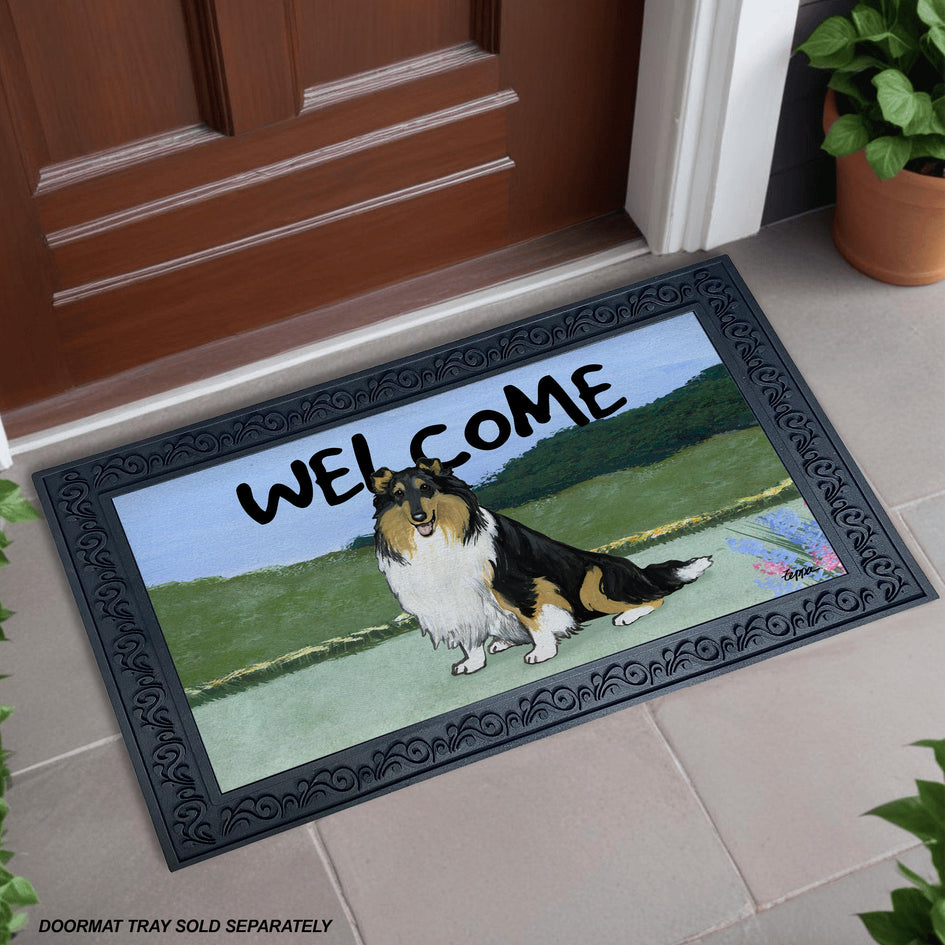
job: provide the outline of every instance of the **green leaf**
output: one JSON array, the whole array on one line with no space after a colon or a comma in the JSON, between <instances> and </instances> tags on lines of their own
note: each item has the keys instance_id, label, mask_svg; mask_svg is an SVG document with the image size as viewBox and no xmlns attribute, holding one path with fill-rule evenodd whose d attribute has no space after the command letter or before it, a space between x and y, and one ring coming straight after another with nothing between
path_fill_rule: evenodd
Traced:
<instances>
[{"instance_id":1,"label":"green leaf","mask_svg":"<svg viewBox=\"0 0 945 945\"><path fill-rule=\"evenodd\" d=\"M21 912L14 915L10 921L8 927L10 932L16 932L22 929L27 924L28 918L28 914L24 912Z\"/></svg>"},{"instance_id":2,"label":"green leaf","mask_svg":"<svg viewBox=\"0 0 945 945\"><path fill-rule=\"evenodd\" d=\"M902 72L896 69L887 69L873 77L872 81L877 90L877 99L881 108L883 116L886 120L904 128L912 119L915 113L914 92L911 82Z\"/></svg>"},{"instance_id":3,"label":"green leaf","mask_svg":"<svg viewBox=\"0 0 945 945\"><path fill-rule=\"evenodd\" d=\"M945 943L945 898L935 903L932 908L930 917L935 934L942 943Z\"/></svg>"},{"instance_id":4,"label":"green leaf","mask_svg":"<svg viewBox=\"0 0 945 945\"><path fill-rule=\"evenodd\" d=\"M888 179L893 177L902 170L909 159L911 152L911 146L908 140L901 136L883 136L867 143L865 150L865 155L871 167L880 179Z\"/></svg>"},{"instance_id":5,"label":"green leaf","mask_svg":"<svg viewBox=\"0 0 945 945\"><path fill-rule=\"evenodd\" d=\"M851 21L841 16L831 16L819 24L805 42L797 48L806 55L814 68L836 69L853 59L857 32Z\"/></svg>"},{"instance_id":6,"label":"green leaf","mask_svg":"<svg viewBox=\"0 0 945 945\"><path fill-rule=\"evenodd\" d=\"M922 894L927 901L931 903L941 896L942 889L934 885L915 872L910 869L900 862L896 862L899 870Z\"/></svg>"},{"instance_id":7,"label":"green leaf","mask_svg":"<svg viewBox=\"0 0 945 945\"><path fill-rule=\"evenodd\" d=\"M869 68L875 68L881 70L887 67L887 63L873 56L866 54L858 54L842 65L833 67L835 72L857 74Z\"/></svg>"},{"instance_id":8,"label":"green leaf","mask_svg":"<svg viewBox=\"0 0 945 945\"><path fill-rule=\"evenodd\" d=\"M927 25L931 27L938 26L945 26L945 0L918 0L917 11L919 18Z\"/></svg>"},{"instance_id":9,"label":"green leaf","mask_svg":"<svg viewBox=\"0 0 945 945\"><path fill-rule=\"evenodd\" d=\"M928 902L922 893L917 889L910 887L895 889L891 895L893 910L897 917L900 926L909 930L913 938L922 941L927 941L931 936L933 929L930 919Z\"/></svg>"},{"instance_id":10,"label":"green leaf","mask_svg":"<svg viewBox=\"0 0 945 945\"><path fill-rule=\"evenodd\" d=\"M912 120L905 126L904 131L906 135L925 134L935 133L935 115L933 110L931 97L926 92L918 92L913 95L914 112Z\"/></svg>"},{"instance_id":11,"label":"green leaf","mask_svg":"<svg viewBox=\"0 0 945 945\"><path fill-rule=\"evenodd\" d=\"M945 60L945 26L934 26L922 37L921 42L924 51L929 59L934 62L936 51L940 59Z\"/></svg>"},{"instance_id":12,"label":"green leaf","mask_svg":"<svg viewBox=\"0 0 945 945\"><path fill-rule=\"evenodd\" d=\"M859 114L847 114L839 117L830 128L822 145L823 150L835 157L839 157L854 153L864 147L868 143L870 136L866 120Z\"/></svg>"},{"instance_id":13,"label":"green leaf","mask_svg":"<svg viewBox=\"0 0 945 945\"><path fill-rule=\"evenodd\" d=\"M945 883L945 844L939 844L931 843L928 847L934 867L942 883Z\"/></svg>"},{"instance_id":14,"label":"green leaf","mask_svg":"<svg viewBox=\"0 0 945 945\"><path fill-rule=\"evenodd\" d=\"M15 877L0 888L0 899L15 906L25 906L37 904L39 900L34 889L29 881L21 877Z\"/></svg>"},{"instance_id":15,"label":"green leaf","mask_svg":"<svg viewBox=\"0 0 945 945\"><path fill-rule=\"evenodd\" d=\"M923 841L936 840L938 834L937 825L931 814L924 807L918 797L906 797L886 803L865 813L870 816L877 816L913 834Z\"/></svg>"},{"instance_id":16,"label":"green leaf","mask_svg":"<svg viewBox=\"0 0 945 945\"><path fill-rule=\"evenodd\" d=\"M913 743L913 747L927 747L932 749L934 754L935 761L945 774L945 739L923 739ZM945 112L945 98L933 104L937 108L941 107Z\"/></svg>"},{"instance_id":17,"label":"green leaf","mask_svg":"<svg viewBox=\"0 0 945 945\"><path fill-rule=\"evenodd\" d=\"M4 519L9 522L19 522L39 518L39 514L27 500L23 497L19 486L8 480L0 480L0 518Z\"/></svg>"},{"instance_id":18,"label":"green leaf","mask_svg":"<svg viewBox=\"0 0 945 945\"><path fill-rule=\"evenodd\" d=\"M867 38L873 35L886 32L888 28L886 21L881 12L863 3L859 3L852 11L850 15L857 32L861 38Z\"/></svg>"},{"instance_id":19,"label":"green leaf","mask_svg":"<svg viewBox=\"0 0 945 945\"><path fill-rule=\"evenodd\" d=\"M924 780L916 780L920 800L925 808L939 825L941 829L939 840L945 842L945 783L941 783Z\"/></svg>"},{"instance_id":20,"label":"green leaf","mask_svg":"<svg viewBox=\"0 0 945 945\"><path fill-rule=\"evenodd\" d=\"M838 70L833 73L828 83L828 87L848 97L861 106L865 106L869 104L867 100L854 78L852 72L840 71Z\"/></svg>"},{"instance_id":21,"label":"green leaf","mask_svg":"<svg viewBox=\"0 0 945 945\"><path fill-rule=\"evenodd\" d=\"M12 706L4 705L0 705L0 724L4 721L12 714L14 710Z\"/></svg>"},{"instance_id":22,"label":"green leaf","mask_svg":"<svg viewBox=\"0 0 945 945\"><path fill-rule=\"evenodd\" d=\"M913 945L914 937L908 928L903 928L894 913L877 911L877 912L860 913L859 917L872 937L881 945Z\"/></svg>"}]
</instances>

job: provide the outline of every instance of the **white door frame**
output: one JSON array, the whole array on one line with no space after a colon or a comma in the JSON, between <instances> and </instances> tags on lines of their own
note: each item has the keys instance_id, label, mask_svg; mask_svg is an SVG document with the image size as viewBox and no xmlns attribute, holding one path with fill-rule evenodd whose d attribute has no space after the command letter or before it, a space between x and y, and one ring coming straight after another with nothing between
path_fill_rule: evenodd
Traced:
<instances>
[{"instance_id":1,"label":"white door frame","mask_svg":"<svg viewBox=\"0 0 945 945\"><path fill-rule=\"evenodd\" d=\"M760 227L799 0L646 0L639 77L628 184L626 208L656 254L707 249L756 233Z\"/></svg>"},{"instance_id":2,"label":"white door frame","mask_svg":"<svg viewBox=\"0 0 945 945\"><path fill-rule=\"evenodd\" d=\"M0 470L8 468L12 465L12 455L8 441L2 423L2 418L0 418Z\"/></svg>"}]
</instances>

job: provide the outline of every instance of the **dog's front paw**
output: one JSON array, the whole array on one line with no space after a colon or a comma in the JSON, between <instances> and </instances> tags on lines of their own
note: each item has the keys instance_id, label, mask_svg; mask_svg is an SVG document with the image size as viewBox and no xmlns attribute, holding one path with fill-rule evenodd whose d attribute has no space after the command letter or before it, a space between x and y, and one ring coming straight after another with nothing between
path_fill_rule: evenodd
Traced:
<instances>
[{"instance_id":1,"label":"dog's front paw","mask_svg":"<svg viewBox=\"0 0 945 945\"><path fill-rule=\"evenodd\" d=\"M451 669L452 675L467 675L476 672L484 667L486 663L486 655L484 647L479 646L467 653L466 658L454 664Z\"/></svg>"},{"instance_id":2,"label":"dog's front paw","mask_svg":"<svg viewBox=\"0 0 945 945\"><path fill-rule=\"evenodd\" d=\"M496 654L512 647L516 645L516 644L509 641L496 639L490 643L487 649L489 654Z\"/></svg>"},{"instance_id":3,"label":"dog's front paw","mask_svg":"<svg viewBox=\"0 0 945 945\"><path fill-rule=\"evenodd\" d=\"M486 663L475 663L468 659L453 664L451 670L452 675L464 675L476 672L483 668Z\"/></svg>"},{"instance_id":4,"label":"dog's front paw","mask_svg":"<svg viewBox=\"0 0 945 945\"><path fill-rule=\"evenodd\" d=\"M537 664L553 658L557 652L557 644L551 645L537 645L528 653L524 657L525 662L529 664Z\"/></svg>"}]
</instances>

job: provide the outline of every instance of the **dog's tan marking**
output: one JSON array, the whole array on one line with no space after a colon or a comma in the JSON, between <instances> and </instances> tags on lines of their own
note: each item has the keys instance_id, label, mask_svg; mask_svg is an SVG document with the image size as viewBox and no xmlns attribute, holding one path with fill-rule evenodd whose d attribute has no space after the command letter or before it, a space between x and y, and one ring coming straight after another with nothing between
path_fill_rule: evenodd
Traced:
<instances>
[{"instance_id":1,"label":"dog's tan marking","mask_svg":"<svg viewBox=\"0 0 945 945\"><path fill-rule=\"evenodd\" d=\"M525 627L532 633L540 632L539 619L542 607L550 605L571 613L571 607L555 585L546 579L538 578L532 583L536 598L532 616L528 616L519 608L506 599L502 594L493 588L492 592L500 607L516 616Z\"/></svg>"},{"instance_id":2,"label":"dog's tan marking","mask_svg":"<svg viewBox=\"0 0 945 945\"><path fill-rule=\"evenodd\" d=\"M413 553L416 549L416 529L409 519L409 515L404 513L403 507L392 507L384 512L379 521L381 533L389 546L397 552Z\"/></svg>"},{"instance_id":3,"label":"dog's tan marking","mask_svg":"<svg viewBox=\"0 0 945 945\"><path fill-rule=\"evenodd\" d=\"M601 591L601 584L603 576L602 570L598 566L593 566L587 571L580 590L580 601L587 610L607 614L613 614L622 613L638 607L647 607L654 610L663 604L663 599L634 604L610 599Z\"/></svg>"},{"instance_id":4,"label":"dog's tan marking","mask_svg":"<svg viewBox=\"0 0 945 945\"><path fill-rule=\"evenodd\" d=\"M418 468L425 470L436 476L440 475L442 469L442 465L438 459L427 460L421 459L418 463Z\"/></svg>"},{"instance_id":5,"label":"dog's tan marking","mask_svg":"<svg viewBox=\"0 0 945 945\"><path fill-rule=\"evenodd\" d=\"M469 526L470 518L468 506L462 499L456 496L445 494L439 494L431 503L436 515L437 527L442 528L447 539L452 542L461 542L465 537ZM426 511L425 500L421 500Z\"/></svg>"},{"instance_id":6,"label":"dog's tan marking","mask_svg":"<svg viewBox=\"0 0 945 945\"><path fill-rule=\"evenodd\" d=\"M379 494L383 492L393 477L393 473L390 469L383 467L372 474L371 479L373 492Z\"/></svg>"}]
</instances>

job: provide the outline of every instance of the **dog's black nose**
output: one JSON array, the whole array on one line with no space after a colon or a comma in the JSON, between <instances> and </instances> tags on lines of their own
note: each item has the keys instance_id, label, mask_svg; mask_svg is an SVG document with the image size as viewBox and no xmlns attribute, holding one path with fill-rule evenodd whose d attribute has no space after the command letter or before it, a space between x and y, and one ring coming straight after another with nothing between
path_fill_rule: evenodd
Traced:
<instances>
[{"instance_id":1,"label":"dog's black nose","mask_svg":"<svg viewBox=\"0 0 945 945\"><path fill-rule=\"evenodd\" d=\"M416 522L421 523L426 519L426 513L422 511L413 512L411 516L412 520Z\"/></svg>"}]
</instances>

